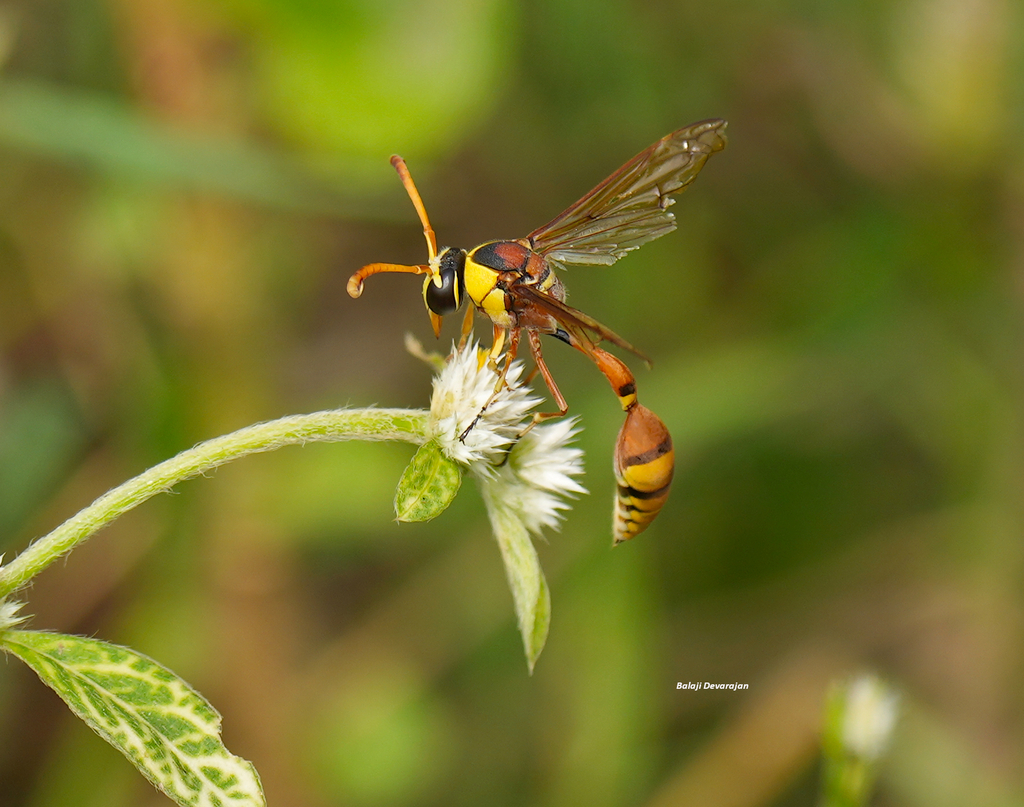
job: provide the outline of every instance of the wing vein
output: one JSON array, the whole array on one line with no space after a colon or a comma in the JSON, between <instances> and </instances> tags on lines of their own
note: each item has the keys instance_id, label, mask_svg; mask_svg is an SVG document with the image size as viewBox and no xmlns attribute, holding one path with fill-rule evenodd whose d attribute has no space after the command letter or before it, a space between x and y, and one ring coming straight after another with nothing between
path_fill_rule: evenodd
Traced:
<instances>
[{"instance_id":1,"label":"wing vein","mask_svg":"<svg viewBox=\"0 0 1024 807\"><path fill-rule=\"evenodd\" d=\"M668 209L674 201L672 195L685 189L695 178L710 155L724 148L726 122L722 120L707 120L682 128L661 139L635 157L558 216L528 236L533 249L545 256L568 264L611 264L630 251L673 230L676 225L674 216Z\"/></svg>"}]
</instances>

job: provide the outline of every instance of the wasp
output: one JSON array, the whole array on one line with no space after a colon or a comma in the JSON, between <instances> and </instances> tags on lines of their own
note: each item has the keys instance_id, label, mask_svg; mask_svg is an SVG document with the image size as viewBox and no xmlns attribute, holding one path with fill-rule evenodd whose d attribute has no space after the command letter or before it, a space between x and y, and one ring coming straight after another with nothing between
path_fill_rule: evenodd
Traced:
<instances>
[{"instance_id":1,"label":"wasp","mask_svg":"<svg viewBox=\"0 0 1024 807\"><path fill-rule=\"evenodd\" d=\"M422 201L403 158L390 158L419 216L428 248L428 264L411 266L377 262L363 267L348 280L348 294L359 297L366 277L385 272L424 274L422 294L435 335L439 336L443 317L457 312L468 297L471 303L461 325L464 340L470 334L475 309L487 315L493 325L493 342L487 361L497 375L496 393L505 385L505 375L525 335L536 364L559 411L534 414L534 422L564 415L569 409L543 358L540 334L550 335L589 356L608 380L626 416L613 453L617 490L612 520L615 544L634 538L652 522L667 500L674 469L674 451L670 433L660 418L638 402L635 377L624 363L600 346L605 341L651 362L630 343L588 315L565 304L566 288L556 272L566 265L610 265L640 246L675 229L672 195L684 190L696 177L710 155L726 147L725 121L716 119L699 122L670 133L645 149L559 215L522 239L489 241L469 250L447 246L439 250Z\"/></svg>"}]
</instances>

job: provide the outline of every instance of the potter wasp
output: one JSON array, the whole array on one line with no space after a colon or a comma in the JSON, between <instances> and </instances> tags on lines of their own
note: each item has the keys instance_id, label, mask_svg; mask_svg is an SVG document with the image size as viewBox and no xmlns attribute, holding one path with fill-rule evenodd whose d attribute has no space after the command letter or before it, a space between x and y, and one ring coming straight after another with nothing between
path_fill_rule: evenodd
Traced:
<instances>
[{"instance_id":1,"label":"potter wasp","mask_svg":"<svg viewBox=\"0 0 1024 807\"><path fill-rule=\"evenodd\" d=\"M651 523L666 502L675 465L671 436L661 419L638 402L634 376L623 362L600 346L604 341L649 360L627 341L586 314L565 304L566 289L555 271L567 265L609 265L636 248L675 229L671 198L692 182L710 155L725 148L725 120L707 120L679 129L645 149L558 216L522 239L489 241L470 250L448 247L439 249L420 196L403 159L395 155L391 160L418 214L428 246L429 264L412 266L376 262L363 267L350 278L347 288L352 298L361 295L365 278L384 271L425 274L422 293L435 335L439 335L443 317L457 312L468 296L471 303L462 324L463 338L471 331L475 308L487 315L493 324L493 343L487 362L497 375L496 391L501 390L509 367L517 353L523 333L559 411L535 414L533 422L566 414L568 406L543 359L540 334L552 335L590 357L609 381L626 415L615 449L614 461L617 489L613 518L615 544L633 538Z\"/></svg>"}]
</instances>

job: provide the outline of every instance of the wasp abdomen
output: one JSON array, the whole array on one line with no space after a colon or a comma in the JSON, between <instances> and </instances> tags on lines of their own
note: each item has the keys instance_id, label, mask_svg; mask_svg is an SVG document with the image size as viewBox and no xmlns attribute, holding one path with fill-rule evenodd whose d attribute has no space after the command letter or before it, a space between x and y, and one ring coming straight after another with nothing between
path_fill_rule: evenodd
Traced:
<instances>
[{"instance_id":1,"label":"wasp abdomen","mask_svg":"<svg viewBox=\"0 0 1024 807\"><path fill-rule=\"evenodd\" d=\"M667 501L674 470L674 449L668 429L658 416L637 402L627 411L626 418L618 437L614 458L614 468L617 484L613 521L614 539L616 544L633 538L649 526Z\"/></svg>"}]
</instances>

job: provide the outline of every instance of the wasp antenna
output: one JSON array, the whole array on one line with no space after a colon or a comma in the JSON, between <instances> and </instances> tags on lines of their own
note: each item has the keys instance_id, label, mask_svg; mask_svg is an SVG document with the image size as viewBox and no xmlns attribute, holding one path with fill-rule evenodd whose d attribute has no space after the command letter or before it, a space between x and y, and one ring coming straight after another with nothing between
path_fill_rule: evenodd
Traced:
<instances>
[{"instance_id":1,"label":"wasp antenna","mask_svg":"<svg viewBox=\"0 0 1024 807\"><path fill-rule=\"evenodd\" d=\"M404 159L398 155L393 155L390 160L392 165L396 170L415 208L423 227L423 231L428 245L429 258L432 262L437 256L437 246L435 234L429 222L424 205Z\"/></svg>"},{"instance_id":2,"label":"wasp antenna","mask_svg":"<svg viewBox=\"0 0 1024 807\"><path fill-rule=\"evenodd\" d=\"M347 290L351 297L356 298L362 295L364 280L368 277L375 274L392 272L397 273L429 274L429 268L424 265L411 266L382 263L373 263L363 267L351 276L347 284Z\"/></svg>"}]
</instances>

